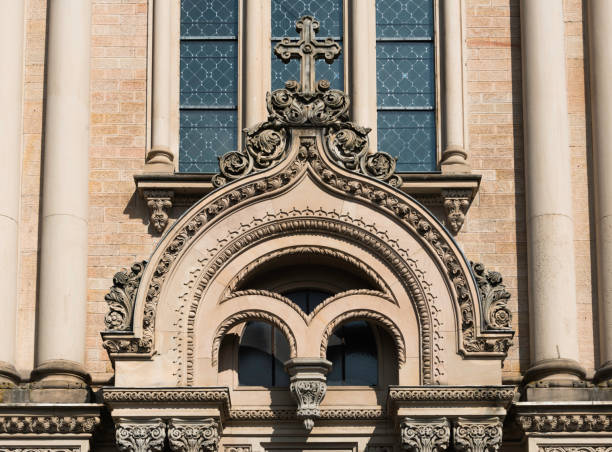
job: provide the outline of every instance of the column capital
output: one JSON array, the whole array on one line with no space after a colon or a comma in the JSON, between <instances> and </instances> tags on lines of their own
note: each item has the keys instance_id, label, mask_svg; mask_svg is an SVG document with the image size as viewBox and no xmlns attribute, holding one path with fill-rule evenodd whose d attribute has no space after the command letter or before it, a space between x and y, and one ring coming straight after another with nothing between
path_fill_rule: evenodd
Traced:
<instances>
[{"instance_id":1,"label":"column capital","mask_svg":"<svg viewBox=\"0 0 612 452\"><path fill-rule=\"evenodd\" d=\"M217 452L219 441L219 424L215 418L206 418L204 419L191 419L187 420L177 419L171 419L168 426L168 436L170 448L173 452Z\"/></svg>"},{"instance_id":2,"label":"column capital","mask_svg":"<svg viewBox=\"0 0 612 452\"><path fill-rule=\"evenodd\" d=\"M497 452L501 446L502 440L502 423L499 418L495 417L490 419L476 420L459 418L454 427L454 447L461 452Z\"/></svg>"},{"instance_id":3,"label":"column capital","mask_svg":"<svg viewBox=\"0 0 612 452\"><path fill-rule=\"evenodd\" d=\"M142 420L120 419L116 423L116 443L120 452L162 452L166 433L166 424L159 418Z\"/></svg>"},{"instance_id":4,"label":"column capital","mask_svg":"<svg viewBox=\"0 0 612 452\"><path fill-rule=\"evenodd\" d=\"M404 418L400 425L402 447L412 452L440 452L448 448L450 439L450 423L446 418L430 419L420 419Z\"/></svg>"}]
</instances>

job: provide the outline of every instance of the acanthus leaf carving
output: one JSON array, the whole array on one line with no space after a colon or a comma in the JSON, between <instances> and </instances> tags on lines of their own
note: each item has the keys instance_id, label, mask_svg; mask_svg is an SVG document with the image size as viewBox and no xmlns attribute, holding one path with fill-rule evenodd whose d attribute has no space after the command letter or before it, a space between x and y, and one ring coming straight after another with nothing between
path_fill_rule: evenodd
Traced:
<instances>
[{"instance_id":1,"label":"acanthus leaf carving","mask_svg":"<svg viewBox=\"0 0 612 452\"><path fill-rule=\"evenodd\" d=\"M478 285L481 301L482 311L484 316L485 328L494 330L511 329L512 315L507 305L511 295L506 291L501 274L499 272L486 270L482 263L478 263L470 262Z\"/></svg>"},{"instance_id":2,"label":"acanthus leaf carving","mask_svg":"<svg viewBox=\"0 0 612 452\"><path fill-rule=\"evenodd\" d=\"M166 425L160 418L141 421L120 419L116 425L115 430L115 437L117 446L120 452L162 452L166 434Z\"/></svg>"},{"instance_id":3,"label":"acanthus leaf carving","mask_svg":"<svg viewBox=\"0 0 612 452\"><path fill-rule=\"evenodd\" d=\"M501 446L502 440L502 422L497 418L493 418L486 420L476 421L459 418L454 427L454 445L456 450L462 452L497 452Z\"/></svg>"},{"instance_id":4,"label":"acanthus leaf carving","mask_svg":"<svg viewBox=\"0 0 612 452\"><path fill-rule=\"evenodd\" d=\"M132 326L132 322L135 298L147 260L134 263L129 270L124 269L116 273L113 278L113 285L108 294L105 295L105 301L108 303L109 311L105 317L105 323L107 330L122 331L130 330Z\"/></svg>"},{"instance_id":5,"label":"acanthus leaf carving","mask_svg":"<svg viewBox=\"0 0 612 452\"><path fill-rule=\"evenodd\" d=\"M404 418L400 425L402 447L412 452L441 452L448 448L450 439L450 423L446 418L434 419L418 419Z\"/></svg>"},{"instance_id":6,"label":"acanthus leaf carving","mask_svg":"<svg viewBox=\"0 0 612 452\"><path fill-rule=\"evenodd\" d=\"M198 452L202 451L211 452L217 452L219 441L219 424L214 418L208 418L204 419L190 420L171 419L168 426L168 437L170 448L173 452Z\"/></svg>"},{"instance_id":7,"label":"acanthus leaf carving","mask_svg":"<svg viewBox=\"0 0 612 452\"><path fill-rule=\"evenodd\" d=\"M326 393L327 386L325 376L331 368L332 363L323 358L319 359L315 358L295 358L285 362L285 368L290 376L290 391L297 404L297 418L302 420L307 431L311 431L314 426L314 420L321 416L321 411L319 407Z\"/></svg>"},{"instance_id":8,"label":"acanthus leaf carving","mask_svg":"<svg viewBox=\"0 0 612 452\"><path fill-rule=\"evenodd\" d=\"M100 418L97 416L0 416L0 434L28 434L32 433L37 434L72 434L93 433L95 429L100 423Z\"/></svg>"},{"instance_id":9,"label":"acanthus leaf carving","mask_svg":"<svg viewBox=\"0 0 612 452\"><path fill-rule=\"evenodd\" d=\"M540 415L532 414L517 416L516 420L520 428L525 432L535 432L539 433L556 432L608 432L612 431L612 415L604 414L542 414Z\"/></svg>"}]
</instances>

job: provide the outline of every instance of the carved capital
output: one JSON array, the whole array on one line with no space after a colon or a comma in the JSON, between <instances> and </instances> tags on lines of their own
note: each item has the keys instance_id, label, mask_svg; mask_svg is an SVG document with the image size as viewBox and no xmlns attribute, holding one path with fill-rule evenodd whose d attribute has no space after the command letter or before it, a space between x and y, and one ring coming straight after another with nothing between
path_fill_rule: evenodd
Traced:
<instances>
[{"instance_id":1,"label":"carved capital","mask_svg":"<svg viewBox=\"0 0 612 452\"><path fill-rule=\"evenodd\" d=\"M144 190L144 197L150 212L150 222L152 226L158 233L162 233L166 228L168 221L168 212L172 207L172 203L174 196L174 192L170 190Z\"/></svg>"},{"instance_id":2,"label":"carved capital","mask_svg":"<svg viewBox=\"0 0 612 452\"><path fill-rule=\"evenodd\" d=\"M168 428L168 436L170 448L173 452L198 452L202 451L211 452L217 452L219 440L219 424L215 419L211 418L197 420L189 420L171 419Z\"/></svg>"},{"instance_id":3,"label":"carved capital","mask_svg":"<svg viewBox=\"0 0 612 452\"><path fill-rule=\"evenodd\" d=\"M120 452L162 452L166 433L166 425L160 418L143 421L121 419L116 425L116 443Z\"/></svg>"},{"instance_id":4,"label":"carved capital","mask_svg":"<svg viewBox=\"0 0 612 452\"><path fill-rule=\"evenodd\" d=\"M443 418L437 419L425 419L419 420L417 419L405 418L400 425L402 447L412 452L440 452L448 448L450 437L450 425L447 419Z\"/></svg>"},{"instance_id":5,"label":"carved capital","mask_svg":"<svg viewBox=\"0 0 612 452\"><path fill-rule=\"evenodd\" d=\"M463 419L459 418L454 427L454 446L458 451L471 452L497 452L501 446L502 438L502 423L498 418L494 418L477 421Z\"/></svg>"},{"instance_id":6,"label":"carved capital","mask_svg":"<svg viewBox=\"0 0 612 452\"><path fill-rule=\"evenodd\" d=\"M471 190L442 190L443 203L446 217L445 226L455 235L459 232L463 225L465 220L465 216L470 205L471 197Z\"/></svg>"},{"instance_id":7,"label":"carved capital","mask_svg":"<svg viewBox=\"0 0 612 452\"><path fill-rule=\"evenodd\" d=\"M290 391L298 406L297 411L297 418L303 420L305 428L309 431L314 427L314 419L320 418L321 414L319 407L326 393L326 375L331 368L331 362L320 358L296 358L290 360L285 363L285 367L290 376Z\"/></svg>"}]
</instances>

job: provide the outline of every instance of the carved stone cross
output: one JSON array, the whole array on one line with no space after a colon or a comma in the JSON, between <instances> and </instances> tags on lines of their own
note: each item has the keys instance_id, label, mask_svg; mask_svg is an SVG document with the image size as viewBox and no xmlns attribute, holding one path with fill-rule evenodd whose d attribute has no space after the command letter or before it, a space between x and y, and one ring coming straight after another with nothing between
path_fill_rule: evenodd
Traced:
<instances>
[{"instance_id":1,"label":"carved stone cross","mask_svg":"<svg viewBox=\"0 0 612 452\"><path fill-rule=\"evenodd\" d=\"M330 38L326 38L322 41L315 40L315 35L319 28L319 22L311 16L304 16L296 21L296 31L300 33L300 40L292 40L286 37L281 40L274 48L275 55L279 57L284 63L288 63L292 59L301 59L301 87L303 92L313 92L315 84L315 60L324 58L327 63L331 63L339 56L341 49L339 45Z\"/></svg>"}]
</instances>

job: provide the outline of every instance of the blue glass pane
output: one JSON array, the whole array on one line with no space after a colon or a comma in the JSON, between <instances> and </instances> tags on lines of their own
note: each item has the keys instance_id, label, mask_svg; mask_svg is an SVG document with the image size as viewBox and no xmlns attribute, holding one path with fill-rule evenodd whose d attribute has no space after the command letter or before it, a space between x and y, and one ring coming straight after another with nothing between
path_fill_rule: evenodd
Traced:
<instances>
[{"instance_id":1,"label":"blue glass pane","mask_svg":"<svg viewBox=\"0 0 612 452\"><path fill-rule=\"evenodd\" d=\"M377 38L433 38L433 0L376 0L376 30Z\"/></svg>"},{"instance_id":2,"label":"blue glass pane","mask_svg":"<svg viewBox=\"0 0 612 452\"><path fill-rule=\"evenodd\" d=\"M436 163L435 116L433 111L379 111L377 116L378 130L378 149L398 158L397 171L436 171Z\"/></svg>"},{"instance_id":3,"label":"blue glass pane","mask_svg":"<svg viewBox=\"0 0 612 452\"><path fill-rule=\"evenodd\" d=\"M181 110L180 117L180 149L179 172L218 172L218 156L237 149L237 110L233 110Z\"/></svg>"},{"instance_id":4,"label":"blue glass pane","mask_svg":"<svg viewBox=\"0 0 612 452\"><path fill-rule=\"evenodd\" d=\"M327 359L332 362L332 368L327 377L327 383L332 386L345 385L354 385L375 386L378 382L378 365L376 341L371 328L365 321L355 321L344 324L334 332L329 341L326 355Z\"/></svg>"},{"instance_id":5,"label":"blue glass pane","mask_svg":"<svg viewBox=\"0 0 612 452\"><path fill-rule=\"evenodd\" d=\"M181 0L181 36L206 36L210 37L217 36L237 36L238 20L238 7L237 0Z\"/></svg>"},{"instance_id":6,"label":"blue glass pane","mask_svg":"<svg viewBox=\"0 0 612 452\"><path fill-rule=\"evenodd\" d=\"M240 385L253 386L264 386L268 387L289 386L289 378L284 369L284 362L288 360L290 356L289 344L285 336L276 328L262 322L249 322L246 326L240 340L238 356L238 376Z\"/></svg>"},{"instance_id":7,"label":"blue glass pane","mask_svg":"<svg viewBox=\"0 0 612 452\"><path fill-rule=\"evenodd\" d=\"M286 64L272 54L272 63L271 67L272 73L272 78L271 82L272 90L283 88L287 80L295 80L300 81L300 64L299 60L292 60ZM344 65L342 53L331 65L322 60L317 60L315 65L316 75L316 80L326 79L331 82L331 87L335 89L344 90L344 73L343 69ZM272 42L272 47L277 43Z\"/></svg>"},{"instance_id":8,"label":"blue glass pane","mask_svg":"<svg viewBox=\"0 0 612 452\"><path fill-rule=\"evenodd\" d=\"M296 20L305 15L311 15L320 22L320 28L318 34L319 37L333 37L337 39L342 37L343 20L342 19L342 0L272 0L272 11L271 15L272 29L272 35L273 39L279 39L285 37L292 37L296 36L295 25Z\"/></svg>"},{"instance_id":9,"label":"blue glass pane","mask_svg":"<svg viewBox=\"0 0 612 452\"><path fill-rule=\"evenodd\" d=\"M376 49L377 65L377 102L379 107L424 107L433 108L435 104L434 91L435 86L434 77L434 65L433 44L429 42L407 42L379 42Z\"/></svg>"},{"instance_id":10,"label":"blue glass pane","mask_svg":"<svg viewBox=\"0 0 612 452\"><path fill-rule=\"evenodd\" d=\"M180 100L181 106L235 106L237 102L237 41L182 41L181 46L181 85Z\"/></svg>"}]
</instances>

